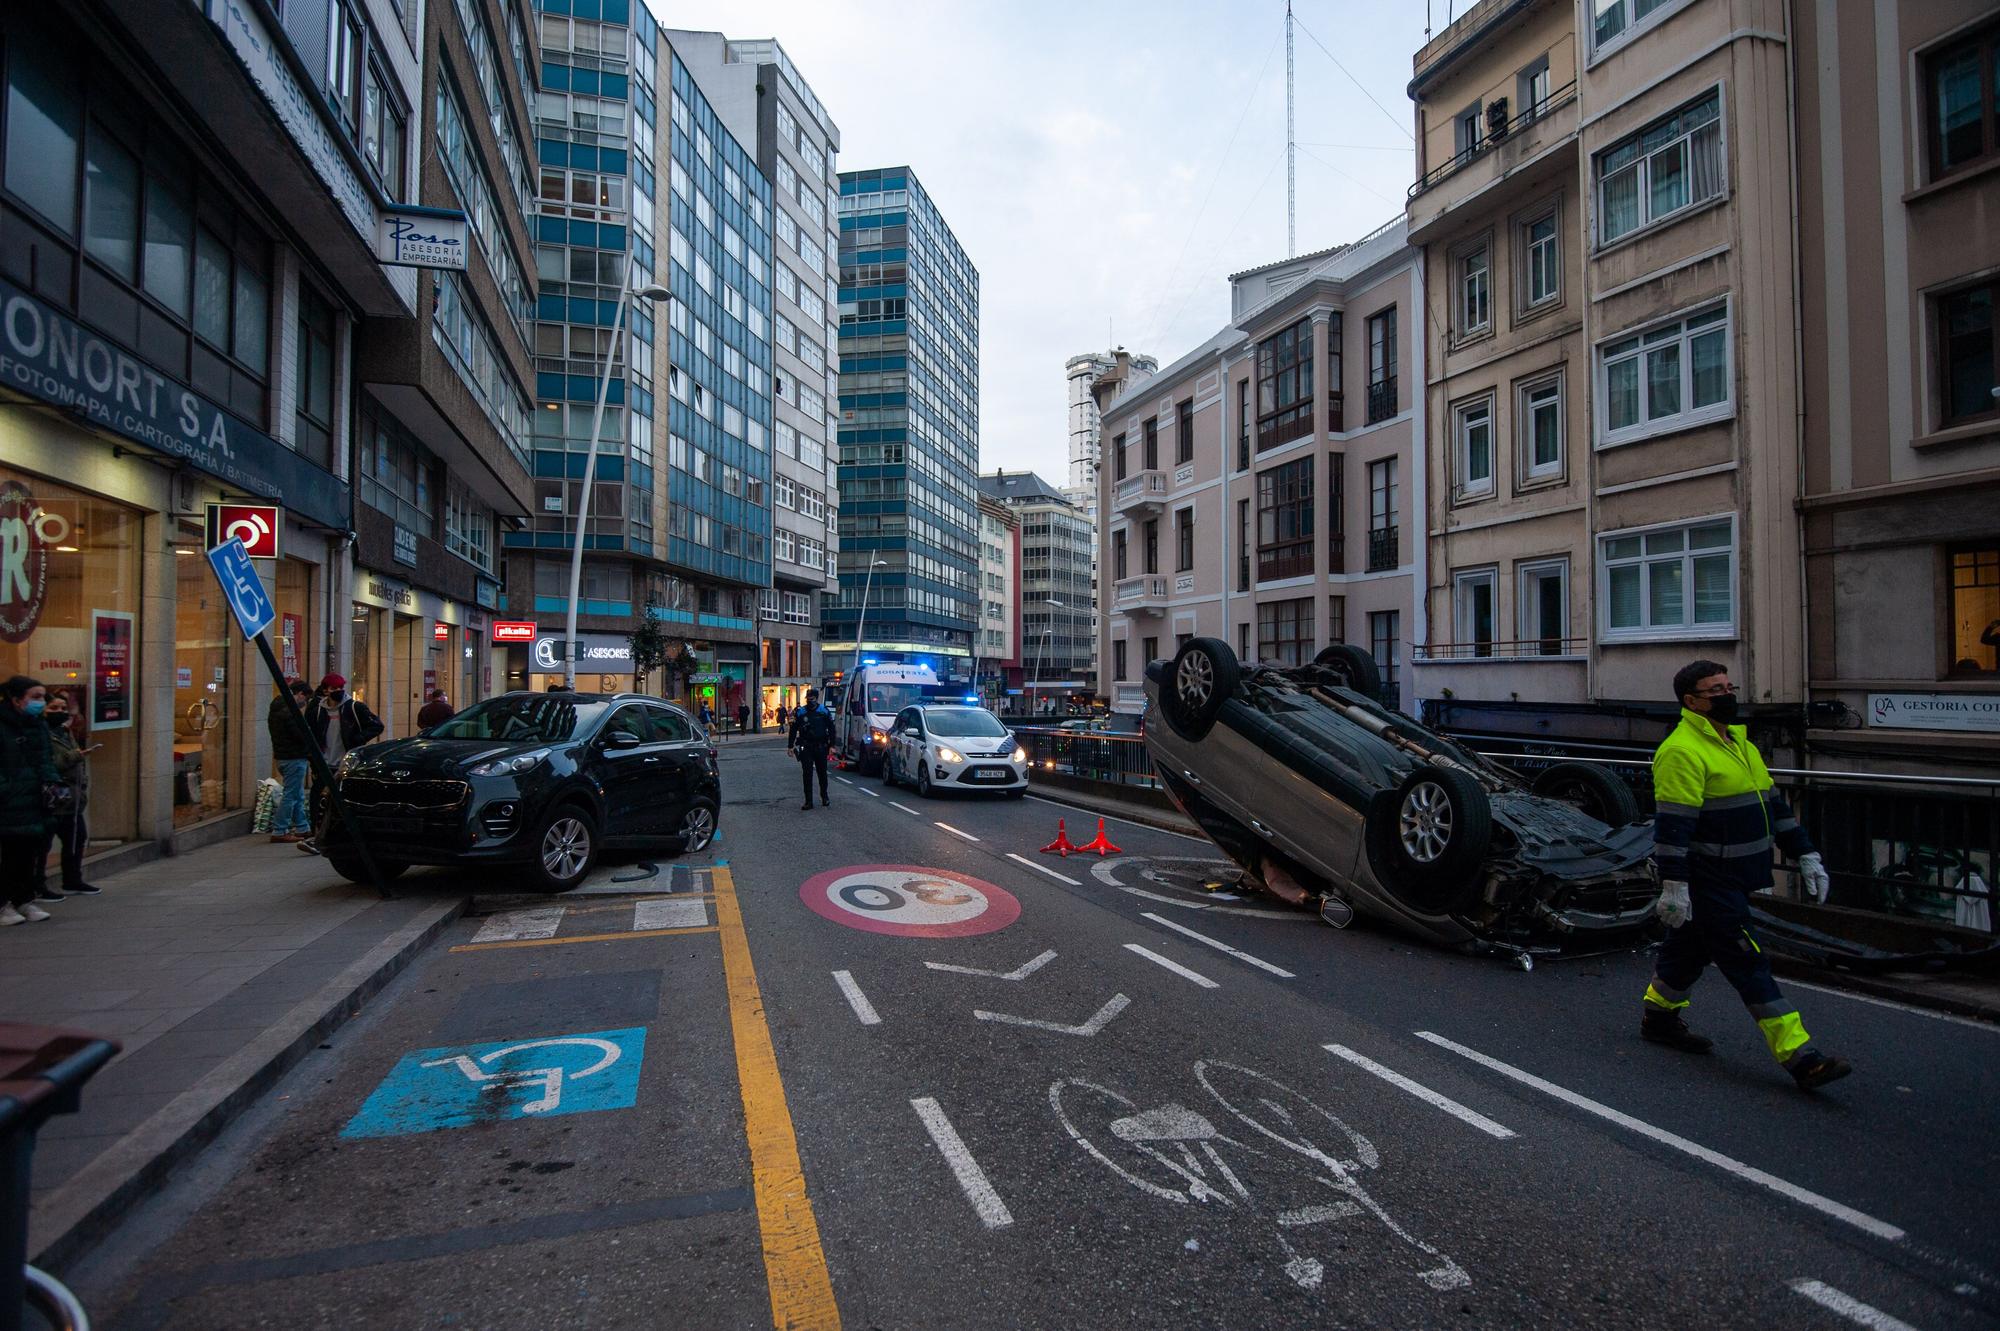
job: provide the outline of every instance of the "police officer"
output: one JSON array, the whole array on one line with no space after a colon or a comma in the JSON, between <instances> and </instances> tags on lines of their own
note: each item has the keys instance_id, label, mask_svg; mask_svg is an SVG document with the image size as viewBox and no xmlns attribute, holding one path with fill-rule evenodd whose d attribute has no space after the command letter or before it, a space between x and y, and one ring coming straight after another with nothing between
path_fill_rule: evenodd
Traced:
<instances>
[{"instance_id":1,"label":"police officer","mask_svg":"<svg viewBox=\"0 0 2000 1331\"><path fill-rule=\"evenodd\" d=\"M808 690L803 703L794 713L788 737L788 748L801 765L804 799L802 810L811 810L814 776L816 771L821 807L828 807L828 754L837 734L833 718L819 702L817 690Z\"/></svg>"},{"instance_id":2,"label":"police officer","mask_svg":"<svg viewBox=\"0 0 2000 1331\"><path fill-rule=\"evenodd\" d=\"M1772 1053L1801 1089L1812 1090L1850 1074L1850 1064L1813 1048L1795 1007L1783 999L1751 924L1748 894L1772 886L1772 843L1796 863L1810 896L1823 900L1829 881L1820 856L1770 777L1762 758L1736 720L1738 691L1721 663L1697 659L1675 674L1674 689L1682 708L1680 723L1656 751L1652 767L1656 806L1654 857L1663 889L1656 913L1671 928L1643 998L1642 1037L1688 1053L1707 1053L1714 1042L1690 1030L1683 1017L1692 986L1712 961L1749 1007Z\"/></svg>"}]
</instances>

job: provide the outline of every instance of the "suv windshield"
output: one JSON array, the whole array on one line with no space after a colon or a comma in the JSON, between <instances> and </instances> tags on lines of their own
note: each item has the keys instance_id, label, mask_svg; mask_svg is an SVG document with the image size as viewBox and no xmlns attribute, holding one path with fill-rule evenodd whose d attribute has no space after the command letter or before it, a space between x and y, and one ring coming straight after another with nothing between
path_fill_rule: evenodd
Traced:
<instances>
[{"instance_id":1,"label":"suv windshield","mask_svg":"<svg viewBox=\"0 0 2000 1331\"><path fill-rule=\"evenodd\" d=\"M929 709L924 712L924 720L929 732L938 735L952 737L978 737L999 738L1007 732L991 713L978 707Z\"/></svg>"},{"instance_id":2,"label":"suv windshield","mask_svg":"<svg viewBox=\"0 0 2000 1331\"><path fill-rule=\"evenodd\" d=\"M579 702L573 698L546 694L514 694L480 702L424 733L431 738L523 742L555 742L570 739L577 731L580 724L602 712L602 703Z\"/></svg>"}]
</instances>

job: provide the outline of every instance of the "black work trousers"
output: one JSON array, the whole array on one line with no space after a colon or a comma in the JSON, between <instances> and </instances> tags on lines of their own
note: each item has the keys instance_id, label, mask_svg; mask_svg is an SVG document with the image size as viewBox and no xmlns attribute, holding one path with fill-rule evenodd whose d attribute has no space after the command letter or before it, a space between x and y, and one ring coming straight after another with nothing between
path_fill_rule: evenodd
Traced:
<instances>
[{"instance_id":1,"label":"black work trousers","mask_svg":"<svg viewBox=\"0 0 2000 1331\"><path fill-rule=\"evenodd\" d=\"M84 808L78 807L68 814L50 815L51 830L46 835L36 861L37 868L45 877L47 853L58 841L61 845L61 884L66 889L83 883L82 860L87 843L86 814Z\"/></svg>"},{"instance_id":2,"label":"black work trousers","mask_svg":"<svg viewBox=\"0 0 2000 1331\"><path fill-rule=\"evenodd\" d=\"M801 768L804 799L809 805L813 797L814 774L817 773L819 797L823 804L828 801L828 752L824 749L816 751L800 750L797 757Z\"/></svg>"}]
</instances>

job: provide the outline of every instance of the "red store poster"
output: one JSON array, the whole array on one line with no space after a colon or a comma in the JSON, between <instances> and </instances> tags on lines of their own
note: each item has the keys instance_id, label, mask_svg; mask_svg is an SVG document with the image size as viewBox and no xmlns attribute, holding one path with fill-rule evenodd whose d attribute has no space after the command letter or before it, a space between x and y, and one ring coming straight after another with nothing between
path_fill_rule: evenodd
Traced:
<instances>
[{"instance_id":1,"label":"red store poster","mask_svg":"<svg viewBox=\"0 0 2000 1331\"><path fill-rule=\"evenodd\" d=\"M106 730L133 726L133 693L131 675L133 639L133 613L97 610L93 614L92 696L90 704L91 730Z\"/></svg>"}]
</instances>

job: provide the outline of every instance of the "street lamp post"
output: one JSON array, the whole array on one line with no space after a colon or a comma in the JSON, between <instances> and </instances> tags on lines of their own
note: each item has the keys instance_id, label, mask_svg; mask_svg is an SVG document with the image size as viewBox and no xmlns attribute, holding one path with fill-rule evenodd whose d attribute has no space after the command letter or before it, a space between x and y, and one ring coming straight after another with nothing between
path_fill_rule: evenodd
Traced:
<instances>
[{"instance_id":1,"label":"street lamp post","mask_svg":"<svg viewBox=\"0 0 2000 1331\"><path fill-rule=\"evenodd\" d=\"M611 375L623 330L624 318L633 290L628 285L622 286L614 317L611 340L600 379L576 520L565 636L565 686L574 692L578 649L578 606L586 532L602 423ZM671 293L663 286L649 285L636 292L643 299L654 302L671 299Z\"/></svg>"},{"instance_id":2,"label":"street lamp post","mask_svg":"<svg viewBox=\"0 0 2000 1331\"><path fill-rule=\"evenodd\" d=\"M1028 707L1031 720L1034 716L1040 675L1045 665L1053 629L1053 615L1050 615L1045 626L1044 640L1034 673L1029 685L1028 698ZM1045 599L1039 603L1053 609L1062 609L1066 608L1061 600Z\"/></svg>"},{"instance_id":3,"label":"street lamp post","mask_svg":"<svg viewBox=\"0 0 2000 1331\"><path fill-rule=\"evenodd\" d=\"M870 564L864 586L864 595L860 608L857 625L854 654L850 672L860 670L864 639L865 622L869 598L872 588L872 579L876 568L888 567L888 561L879 559Z\"/></svg>"}]
</instances>

